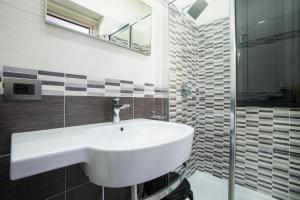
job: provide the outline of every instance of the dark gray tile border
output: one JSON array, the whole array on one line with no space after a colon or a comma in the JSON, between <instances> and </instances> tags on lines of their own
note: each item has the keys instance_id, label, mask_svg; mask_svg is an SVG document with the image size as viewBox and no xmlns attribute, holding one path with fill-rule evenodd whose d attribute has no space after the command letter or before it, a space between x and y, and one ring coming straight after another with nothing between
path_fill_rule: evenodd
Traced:
<instances>
[{"instance_id":1,"label":"dark gray tile border","mask_svg":"<svg viewBox=\"0 0 300 200\"><path fill-rule=\"evenodd\" d=\"M104 85L100 85L88 84L87 87L90 88L103 88L104 90L105 86Z\"/></svg>"},{"instance_id":2,"label":"dark gray tile border","mask_svg":"<svg viewBox=\"0 0 300 200\"><path fill-rule=\"evenodd\" d=\"M65 85L64 82L50 81L42 81L42 85L47 85L60 86L64 86Z\"/></svg>"},{"instance_id":3,"label":"dark gray tile border","mask_svg":"<svg viewBox=\"0 0 300 200\"><path fill-rule=\"evenodd\" d=\"M71 87L66 87L66 89L65 87L66 91L87 91L87 88Z\"/></svg>"},{"instance_id":4,"label":"dark gray tile border","mask_svg":"<svg viewBox=\"0 0 300 200\"><path fill-rule=\"evenodd\" d=\"M107 82L106 80L105 85L112 86L120 86L120 83L111 82Z\"/></svg>"},{"instance_id":5,"label":"dark gray tile border","mask_svg":"<svg viewBox=\"0 0 300 200\"><path fill-rule=\"evenodd\" d=\"M3 77L18 78L34 79L37 79L37 75L27 74L16 73L8 72L3 72Z\"/></svg>"},{"instance_id":6,"label":"dark gray tile border","mask_svg":"<svg viewBox=\"0 0 300 200\"><path fill-rule=\"evenodd\" d=\"M87 79L87 76L83 75L71 74L66 73L65 76L67 78L83 79Z\"/></svg>"},{"instance_id":7,"label":"dark gray tile border","mask_svg":"<svg viewBox=\"0 0 300 200\"><path fill-rule=\"evenodd\" d=\"M121 93L126 94L133 94L133 91L125 90L121 90Z\"/></svg>"},{"instance_id":8,"label":"dark gray tile border","mask_svg":"<svg viewBox=\"0 0 300 200\"><path fill-rule=\"evenodd\" d=\"M144 88L140 88L134 87L134 91L144 91Z\"/></svg>"},{"instance_id":9,"label":"dark gray tile border","mask_svg":"<svg viewBox=\"0 0 300 200\"><path fill-rule=\"evenodd\" d=\"M21 74L36 75L37 75L37 70L33 69L21 68L17 67L3 66L3 72L7 72Z\"/></svg>"},{"instance_id":10,"label":"dark gray tile border","mask_svg":"<svg viewBox=\"0 0 300 200\"><path fill-rule=\"evenodd\" d=\"M52 72L48 71L38 70L38 75L54 76L57 77L64 77L65 76L64 73L56 72Z\"/></svg>"},{"instance_id":11,"label":"dark gray tile border","mask_svg":"<svg viewBox=\"0 0 300 200\"><path fill-rule=\"evenodd\" d=\"M126 84L133 84L133 81L122 80L119 82Z\"/></svg>"}]
</instances>

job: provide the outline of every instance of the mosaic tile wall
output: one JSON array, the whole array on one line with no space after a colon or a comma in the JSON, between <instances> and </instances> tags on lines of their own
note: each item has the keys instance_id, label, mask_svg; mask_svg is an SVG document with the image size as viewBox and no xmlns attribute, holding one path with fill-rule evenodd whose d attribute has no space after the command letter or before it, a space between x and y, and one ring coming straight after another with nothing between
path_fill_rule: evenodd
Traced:
<instances>
[{"instance_id":1,"label":"mosaic tile wall","mask_svg":"<svg viewBox=\"0 0 300 200\"><path fill-rule=\"evenodd\" d=\"M169 120L173 122L178 122L187 124L196 127L196 94L196 78L194 75L197 71L197 64L199 60L198 53L199 46L194 39L194 36L198 31L197 27L189 20L181 16L180 12L173 7L170 7L169 28L169 37L170 41L169 46L170 66L169 81L170 79L169 92ZM193 143L191 158L188 162L188 175L190 175L197 169L198 147L199 135L197 131L194 136L194 145ZM191 94L187 97L182 97L180 93L182 82L187 82L191 90Z\"/></svg>"},{"instance_id":2,"label":"mosaic tile wall","mask_svg":"<svg viewBox=\"0 0 300 200\"><path fill-rule=\"evenodd\" d=\"M266 194L270 194L277 199L284 200L300 200L300 113L300 109L286 108L273 108L251 107L239 107L237 111L237 152L236 175L236 181L240 184L252 189L257 190Z\"/></svg>"},{"instance_id":3,"label":"mosaic tile wall","mask_svg":"<svg viewBox=\"0 0 300 200\"><path fill-rule=\"evenodd\" d=\"M229 39L229 19L221 19L197 28L188 18L171 6L169 19L170 39L170 73L169 112L170 120L191 125L195 128L195 135L192 155L189 164L191 174L196 170L204 171L218 177L228 179L230 114L229 116L230 100L230 73L229 58L230 54ZM237 113L237 130L236 179L237 183L246 187L266 194L280 200L300 200L300 109L251 107L239 107ZM188 97L181 97L181 86L183 82L187 82L192 92Z\"/></svg>"},{"instance_id":4,"label":"mosaic tile wall","mask_svg":"<svg viewBox=\"0 0 300 200\"><path fill-rule=\"evenodd\" d=\"M4 67L0 67L0 94L3 94L3 84L1 84L2 79L6 78L14 78L37 79L42 81L42 95L51 95L57 96L61 95L72 96L98 96L121 97L148 97L163 98L168 97L168 89L155 87L153 83L135 84L134 85L133 81L112 79L108 78L96 79L91 78L84 75L73 74L56 72L39 70L33 69L28 69L6 66L2 66Z\"/></svg>"},{"instance_id":5,"label":"mosaic tile wall","mask_svg":"<svg viewBox=\"0 0 300 200\"><path fill-rule=\"evenodd\" d=\"M221 178L228 178L229 154L230 108L230 74L229 57L230 53L229 48L229 21L226 19L220 19L204 26L199 27L198 32L199 52L198 50L199 61L197 78L197 87L199 91L199 96L197 104L197 110L198 114L197 123L197 130L199 133L199 156L198 169L209 173Z\"/></svg>"}]
</instances>

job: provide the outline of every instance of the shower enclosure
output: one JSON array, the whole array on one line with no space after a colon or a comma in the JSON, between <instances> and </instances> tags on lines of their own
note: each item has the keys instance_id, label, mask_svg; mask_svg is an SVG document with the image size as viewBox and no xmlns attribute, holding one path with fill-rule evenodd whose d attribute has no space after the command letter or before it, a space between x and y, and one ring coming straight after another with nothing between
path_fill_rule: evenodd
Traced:
<instances>
[{"instance_id":1,"label":"shower enclosure","mask_svg":"<svg viewBox=\"0 0 300 200\"><path fill-rule=\"evenodd\" d=\"M300 194L300 83L300 0L173 0L169 2L169 115L170 121L185 123L194 127L195 131L194 141L191 158L188 162L188 176L194 192L194 199L241 200L269 200L273 199L286 200L300 200Z\"/></svg>"},{"instance_id":2,"label":"shower enclosure","mask_svg":"<svg viewBox=\"0 0 300 200\"><path fill-rule=\"evenodd\" d=\"M299 107L300 93L300 0L236 0L236 31L237 63L236 67L237 75L237 93L236 154L235 177L236 183L272 197L275 199L290 200L300 199L300 124L300 111Z\"/></svg>"}]
</instances>

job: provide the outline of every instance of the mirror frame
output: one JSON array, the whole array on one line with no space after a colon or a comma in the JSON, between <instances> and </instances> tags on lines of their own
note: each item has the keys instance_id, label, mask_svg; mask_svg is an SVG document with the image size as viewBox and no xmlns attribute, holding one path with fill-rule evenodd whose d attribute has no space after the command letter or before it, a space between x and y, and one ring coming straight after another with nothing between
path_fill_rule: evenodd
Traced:
<instances>
[{"instance_id":1,"label":"mirror frame","mask_svg":"<svg viewBox=\"0 0 300 200\"><path fill-rule=\"evenodd\" d=\"M153 29L153 25L152 20L153 22L152 14L152 10L153 12L152 6L151 6L143 1L143 3L150 7L151 9L151 28L149 42L150 40L150 49L149 53L144 53L135 49L129 47L123 46L114 42L109 41L104 39L99 38L92 35L85 34L75 30L73 30L64 26L57 24L47 20L48 1L49 0L45 0L44 3L45 3L44 18L45 24L47 24L61 28L84 36L87 37L110 44L127 49L131 51L139 53L146 56L151 56L152 52L152 39ZM139 0L141 1L143 0Z\"/></svg>"}]
</instances>

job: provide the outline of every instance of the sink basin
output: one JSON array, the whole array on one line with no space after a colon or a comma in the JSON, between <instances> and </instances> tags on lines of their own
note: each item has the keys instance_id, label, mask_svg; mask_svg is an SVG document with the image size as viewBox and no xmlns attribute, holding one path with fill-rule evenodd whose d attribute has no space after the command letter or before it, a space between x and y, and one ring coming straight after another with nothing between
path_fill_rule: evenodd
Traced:
<instances>
[{"instance_id":1,"label":"sink basin","mask_svg":"<svg viewBox=\"0 0 300 200\"><path fill-rule=\"evenodd\" d=\"M81 163L84 170L90 181L98 185L109 187L122 187L134 185L145 182L165 174L173 170L179 166L189 158L191 150L194 130L190 126L174 123L142 119L123 121L118 124L108 123L97 124L30 132L16 133L12 135L11 164L10 178L14 180L74 164Z\"/></svg>"}]
</instances>

